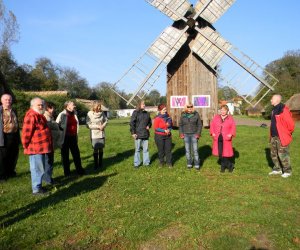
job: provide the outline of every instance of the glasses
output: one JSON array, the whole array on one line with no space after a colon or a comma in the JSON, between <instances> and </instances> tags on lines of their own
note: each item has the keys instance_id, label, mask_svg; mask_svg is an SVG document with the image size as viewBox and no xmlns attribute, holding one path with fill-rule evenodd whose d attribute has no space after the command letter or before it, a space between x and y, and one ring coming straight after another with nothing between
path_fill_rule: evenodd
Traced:
<instances>
[{"instance_id":1,"label":"glasses","mask_svg":"<svg viewBox=\"0 0 300 250\"><path fill-rule=\"evenodd\" d=\"M193 108L193 106L187 106L187 108Z\"/></svg>"}]
</instances>

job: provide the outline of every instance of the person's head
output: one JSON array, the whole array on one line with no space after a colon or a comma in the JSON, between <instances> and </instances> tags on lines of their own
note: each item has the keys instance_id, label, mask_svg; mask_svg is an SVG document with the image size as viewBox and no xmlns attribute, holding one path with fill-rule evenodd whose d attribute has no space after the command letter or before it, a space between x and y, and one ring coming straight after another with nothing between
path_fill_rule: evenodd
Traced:
<instances>
[{"instance_id":1,"label":"person's head","mask_svg":"<svg viewBox=\"0 0 300 250\"><path fill-rule=\"evenodd\" d=\"M282 96L278 94L276 94L272 96L271 101L272 106L276 106L277 105L281 102L282 98Z\"/></svg>"},{"instance_id":2,"label":"person's head","mask_svg":"<svg viewBox=\"0 0 300 250\"><path fill-rule=\"evenodd\" d=\"M1 101L3 108L8 109L10 109L12 104L12 96L8 94L3 94L1 97Z\"/></svg>"},{"instance_id":3,"label":"person's head","mask_svg":"<svg viewBox=\"0 0 300 250\"><path fill-rule=\"evenodd\" d=\"M45 112L44 103L44 102L41 98L37 97L36 97L32 99L30 103L30 105L31 109L32 109L36 112L42 114Z\"/></svg>"},{"instance_id":4,"label":"person's head","mask_svg":"<svg viewBox=\"0 0 300 250\"><path fill-rule=\"evenodd\" d=\"M76 107L73 101L66 101L64 104L64 109L70 112L74 112Z\"/></svg>"},{"instance_id":5,"label":"person's head","mask_svg":"<svg viewBox=\"0 0 300 250\"><path fill-rule=\"evenodd\" d=\"M167 108L165 104L162 104L158 105L158 110L160 114L163 114L167 113Z\"/></svg>"},{"instance_id":6,"label":"person's head","mask_svg":"<svg viewBox=\"0 0 300 250\"><path fill-rule=\"evenodd\" d=\"M142 99L138 104L137 106L137 110L144 110L145 108L145 103Z\"/></svg>"},{"instance_id":7,"label":"person's head","mask_svg":"<svg viewBox=\"0 0 300 250\"><path fill-rule=\"evenodd\" d=\"M51 102L45 102L45 110L51 114L52 116L55 110L54 104Z\"/></svg>"},{"instance_id":8,"label":"person's head","mask_svg":"<svg viewBox=\"0 0 300 250\"><path fill-rule=\"evenodd\" d=\"M92 111L98 113L98 112L102 112L101 103L99 102L94 102L93 104Z\"/></svg>"},{"instance_id":9,"label":"person's head","mask_svg":"<svg viewBox=\"0 0 300 250\"><path fill-rule=\"evenodd\" d=\"M186 105L184 111L186 113L193 113L194 112L194 108L193 104L189 103L187 104Z\"/></svg>"},{"instance_id":10,"label":"person's head","mask_svg":"<svg viewBox=\"0 0 300 250\"><path fill-rule=\"evenodd\" d=\"M220 108L220 112L222 116L228 115L229 109L227 105L222 105Z\"/></svg>"}]
</instances>

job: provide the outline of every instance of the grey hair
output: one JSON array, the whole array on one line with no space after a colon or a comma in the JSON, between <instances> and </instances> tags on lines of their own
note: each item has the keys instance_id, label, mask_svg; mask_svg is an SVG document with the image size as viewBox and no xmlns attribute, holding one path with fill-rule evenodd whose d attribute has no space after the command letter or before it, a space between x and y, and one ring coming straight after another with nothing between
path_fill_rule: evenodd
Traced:
<instances>
[{"instance_id":1,"label":"grey hair","mask_svg":"<svg viewBox=\"0 0 300 250\"><path fill-rule=\"evenodd\" d=\"M44 105L44 100L38 97L34 97L30 102L30 107L33 107L35 103L37 100L41 100L43 103Z\"/></svg>"},{"instance_id":2,"label":"grey hair","mask_svg":"<svg viewBox=\"0 0 300 250\"><path fill-rule=\"evenodd\" d=\"M68 100L70 101L66 101L64 104L64 108L65 110L70 103L74 103L74 101Z\"/></svg>"}]
</instances>

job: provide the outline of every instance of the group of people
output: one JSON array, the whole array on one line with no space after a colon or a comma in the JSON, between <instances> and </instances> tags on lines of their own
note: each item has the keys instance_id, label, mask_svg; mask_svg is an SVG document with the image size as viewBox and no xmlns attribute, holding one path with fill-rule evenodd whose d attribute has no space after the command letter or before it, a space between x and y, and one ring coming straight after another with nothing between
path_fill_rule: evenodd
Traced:
<instances>
[{"instance_id":1,"label":"group of people","mask_svg":"<svg viewBox=\"0 0 300 250\"><path fill-rule=\"evenodd\" d=\"M29 109L25 115L23 123L21 137L19 131L19 126L17 113L12 107L12 96L5 94L1 96L0 117L0 183L16 176L16 167L19 151L19 143L22 142L24 153L29 156L29 161L31 176L32 191L34 195L43 194L47 192L42 185L43 181L51 185L54 183L52 178L54 158L54 150L60 148L65 177L70 175L70 165L69 152L71 152L76 170L78 175L84 175L85 171L82 166L78 141L79 122L75 110L76 106L73 101L65 102L63 111L54 120L54 105L36 97L31 100ZM130 123L130 131L135 143L134 167L138 169L142 163L145 167L150 165L149 146L150 129L153 124L155 143L157 147L159 162L161 167L166 166L173 168L172 155L172 118L168 115L166 105L161 103L158 107L158 113L152 122L150 115L145 109L145 104L142 100L132 115ZM274 95L271 100L273 107L271 118L270 137L271 156L274 166L270 175L280 175L285 178L289 177L292 173L289 149L295 125L288 107L283 104L280 95ZM232 141L236 134L236 126L227 106L222 105L219 114L215 115L210 124L210 134L213 141L212 154L219 157L222 174L227 168L230 173L235 168L232 160L234 153ZM188 104L182 113L179 124L179 136L184 142L188 169L194 168L199 171L201 164L198 151L198 142L201 136L202 126L201 119L193 104ZM101 168L103 163L103 150L105 146L105 130L108 120L101 108L101 102L95 102L91 111L87 113L86 123L90 131L90 137L93 150L94 165L95 169ZM141 160L141 150L144 154Z\"/></svg>"},{"instance_id":2,"label":"group of people","mask_svg":"<svg viewBox=\"0 0 300 250\"><path fill-rule=\"evenodd\" d=\"M12 98L8 93L1 96L0 117L0 181L4 181L11 177L17 176L15 170L17 162L19 150L19 142L21 142L24 149L24 154L29 156L29 161L31 177L32 191L33 195L47 194L47 190L42 186L43 181L50 185L54 184L52 176L53 172L54 154L55 149L60 148L63 168L65 177L70 175L70 165L69 152L71 152L76 170L78 175L84 175L85 171L82 166L78 141L79 122L75 109L76 107L74 101L66 101L64 105L64 109L54 120L54 113L55 109L53 104L49 103L38 97L33 98L30 102L30 108L26 113L24 118L21 137L20 138L18 120L16 111L12 109ZM107 121L106 115L102 112L100 103L95 103L94 107L87 115L87 125L90 129L92 146L94 149L94 165L97 169L102 166L103 150L105 144L104 131Z\"/></svg>"},{"instance_id":3,"label":"group of people","mask_svg":"<svg viewBox=\"0 0 300 250\"><path fill-rule=\"evenodd\" d=\"M273 169L268 175L280 175L284 178L290 177L292 171L291 166L289 150L289 145L292 140L292 135L295 125L288 107L282 103L282 97L277 94L272 97L271 102L273 109L271 116L270 137L271 155L274 165ZM213 142L212 149L212 155L219 157L220 167L220 172L224 173L226 169L232 173L234 169L234 149L232 143L233 138L236 136L236 125L232 115L230 115L228 105L221 105L219 114L215 115L210 123L210 133ZM199 171L201 164L198 149L198 142L201 135L202 127L201 119L198 113L194 108L193 104L188 103L182 113L179 122L179 136L184 142L187 165L188 169L194 168ZM135 142L134 167L137 168L142 164L149 167L150 161L148 143L150 135L149 130L152 124L149 113L145 109L145 102L141 101L131 116L130 127L130 131ZM158 105L158 113L153 122L155 143L157 147L158 155L160 166L168 165L172 169L172 120L167 112L167 108L165 104ZM143 153L143 160L141 160L140 154L141 150Z\"/></svg>"}]
</instances>

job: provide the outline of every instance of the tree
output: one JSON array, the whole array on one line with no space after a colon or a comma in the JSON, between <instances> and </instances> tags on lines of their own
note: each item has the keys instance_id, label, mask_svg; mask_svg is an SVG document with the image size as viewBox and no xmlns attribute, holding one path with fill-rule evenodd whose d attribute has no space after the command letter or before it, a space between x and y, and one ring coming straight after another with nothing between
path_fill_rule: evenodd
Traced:
<instances>
[{"instance_id":1,"label":"tree","mask_svg":"<svg viewBox=\"0 0 300 250\"><path fill-rule=\"evenodd\" d=\"M59 75L60 69L59 67L54 65L51 60L45 57L40 57L42 58L37 59L35 63L35 67L33 69L30 73L35 81L40 84L39 90L56 90L58 89L59 81Z\"/></svg>"},{"instance_id":2,"label":"tree","mask_svg":"<svg viewBox=\"0 0 300 250\"><path fill-rule=\"evenodd\" d=\"M0 0L0 50L5 49L9 49L12 43L17 42L18 42L19 38L19 26L16 17L12 11L7 11L4 5L2 0Z\"/></svg>"},{"instance_id":3,"label":"tree","mask_svg":"<svg viewBox=\"0 0 300 250\"><path fill-rule=\"evenodd\" d=\"M153 106L157 106L160 102L160 98L161 96L158 90L151 90L147 96L146 101L147 101L147 105Z\"/></svg>"},{"instance_id":4,"label":"tree","mask_svg":"<svg viewBox=\"0 0 300 250\"><path fill-rule=\"evenodd\" d=\"M225 87L218 88L218 100L229 100L233 99L233 98L238 96L238 93L233 89L227 86L223 86Z\"/></svg>"},{"instance_id":5,"label":"tree","mask_svg":"<svg viewBox=\"0 0 300 250\"><path fill-rule=\"evenodd\" d=\"M109 107L111 109L118 109L127 108L126 102L119 96L114 92L113 92L112 88L122 96L126 98L127 96L124 91L120 91L115 87L111 86L113 85L107 82L101 82L95 86L94 90L99 98L105 106Z\"/></svg>"},{"instance_id":6,"label":"tree","mask_svg":"<svg viewBox=\"0 0 300 250\"><path fill-rule=\"evenodd\" d=\"M71 68L62 68L61 70L59 82L59 90L67 90L72 98L83 98L88 99L90 96L92 91L89 87L87 82L86 79L82 78L76 70Z\"/></svg>"},{"instance_id":7,"label":"tree","mask_svg":"<svg viewBox=\"0 0 300 250\"><path fill-rule=\"evenodd\" d=\"M293 51L287 51L283 57L270 63L266 66L266 70L277 78L279 82L275 87L275 91L268 94L263 100L263 104L269 104L272 95L275 93L281 94L284 102L286 102L292 95L296 93L300 93L300 50Z\"/></svg>"}]
</instances>

